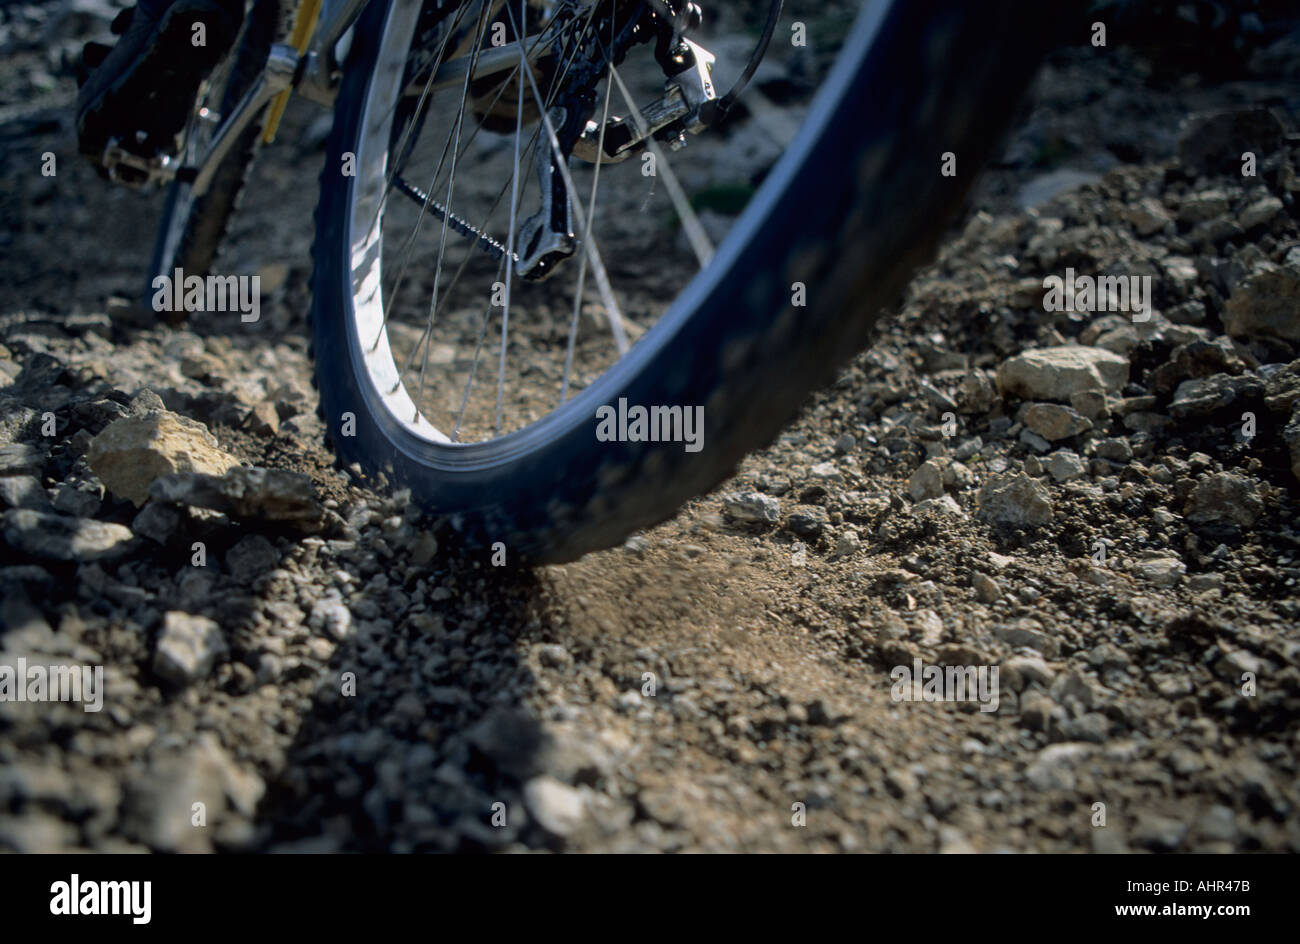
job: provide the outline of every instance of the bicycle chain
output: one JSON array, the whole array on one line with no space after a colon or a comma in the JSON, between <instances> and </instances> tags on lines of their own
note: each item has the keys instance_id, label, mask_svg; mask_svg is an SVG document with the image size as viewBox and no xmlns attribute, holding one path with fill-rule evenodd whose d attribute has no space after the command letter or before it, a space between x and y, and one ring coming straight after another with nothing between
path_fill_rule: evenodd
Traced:
<instances>
[{"instance_id":1,"label":"bicycle chain","mask_svg":"<svg viewBox=\"0 0 1300 944\"><path fill-rule=\"evenodd\" d=\"M567 82L565 91L552 102L552 109L584 104L584 98L592 96L595 84L611 62L620 63L638 31L640 15L629 18L615 36L613 54L607 58L603 44L596 39L600 32L591 33L585 28L575 37L562 31L553 41L552 52L558 62L566 61L566 54L574 56L570 70L574 77ZM399 192L421 205L458 234L473 241L476 247L498 262L508 254L507 246L456 214L398 174L393 177L393 184ZM571 0L558 11L555 16L575 20L587 6L579 0ZM418 76L421 68L432 67L432 59L436 52L431 52L428 59L413 71ZM573 50L568 47L577 39L585 49ZM619 4L615 3L614 15L616 24ZM608 18L602 18L601 26L608 24ZM519 257L516 252L512 259L517 262ZM447 10L438 10L445 15Z\"/></svg>"},{"instance_id":2,"label":"bicycle chain","mask_svg":"<svg viewBox=\"0 0 1300 944\"><path fill-rule=\"evenodd\" d=\"M488 234L484 233L462 218L448 211L447 208L399 175L394 178L393 185L402 193L421 205L427 205L428 210L458 234L474 240L479 248L496 260L504 258L508 249ZM519 261L517 252L513 257L514 261Z\"/></svg>"}]
</instances>

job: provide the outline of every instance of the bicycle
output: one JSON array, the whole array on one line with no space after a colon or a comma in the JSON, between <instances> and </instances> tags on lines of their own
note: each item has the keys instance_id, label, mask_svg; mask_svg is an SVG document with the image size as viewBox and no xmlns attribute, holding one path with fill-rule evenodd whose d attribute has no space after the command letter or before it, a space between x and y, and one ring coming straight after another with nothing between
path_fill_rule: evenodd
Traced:
<instances>
[{"instance_id":1,"label":"bicycle","mask_svg":"<svg viewBox=\"0 0 1300 944\"><path fill-rule=\"evenodd\" d=\"M897 300L911 272L928 260L979 168L992 153L1049 40L1051 14L1040 4L943 0L922 4L885 0L862 4L796 135L715 250L666 155L727 124L781 27L782 0L764 3L751 55L728 93L717 94L711 52L694 39L707 12L695 4L646 0L349 0L317 1L253 0L235 51L205 85L178 156L141 161L119 152L109 174L171 186L149 275L208 271L255 150L273 139L288 93L334 108L316 214L311 322L321 413L340 464L357 463L448 520L471 548L503 543L520 559L559 563L616 544L720 483L746 454L772 440L812 390L866 343L880 312ZM685 281L650 266L636 317L613 288L631 246L622 232L649 226L634 208L645 186L638 165L668 190L699 271ZM664 74L662 95L639 103L629 87L633 51L645 45ZM521 291L548 300L559 272L573 273L576 290L557 318L517 310ZM631 180L598 202L599 182L632 157ZM431 276L413 249L421 238L438 245ZM474 383L496 340L496 385ZM680 432L698 415L700 449L684 448ZM538 210L524 218L524 198L535 177ZM939 173L944 153L959 157L957 176Z\"/></svg>"}]
</instances>

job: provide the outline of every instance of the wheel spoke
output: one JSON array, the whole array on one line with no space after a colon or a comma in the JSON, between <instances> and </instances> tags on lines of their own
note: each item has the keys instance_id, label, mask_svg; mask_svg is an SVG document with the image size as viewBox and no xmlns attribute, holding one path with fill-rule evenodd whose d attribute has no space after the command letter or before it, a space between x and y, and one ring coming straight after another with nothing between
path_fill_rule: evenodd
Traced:
<instances>
[{"instance_id":1,"label":"wheel spoke","mask_svg":"<svg viewBox=\"0 0 1300 944\"><path fill-rule=\"evenodd\" d=\"M386 301L383 318L379 330L371 347L372 351L376 349L386 330L393 306L404 281L411 254L429 206L429 199L434 192L452 142L450 135L445 143L432 177L427 188L415 223L410 234L404 243L397 278ZM393 189L393 177L389 177L375 220L381 219L384 203ZM462 110L458 115L457 135L459 132L459 123L463 114L464 101L468 93L468 74L462 97ZM417 112L407 130L417 123L418 116ZM443 237L445 240L446 220L443 219ZM447 204L447 212L451 211L450 204ZM453 165L456 157L453 153Z\"/></svg>"},{"instance_id":2,"label":"wheel spoke","mask_svg":"<svg viewBox=\"0 0 1300 944\"><path fill-rule=\"evenodd\" d=\"M386 185L371 223L367 238L373 235L373 229L381 218L395 178L401 171L409 154L406 146L410 135L419 123L419 117L432 87L434 73L446 52L446 48L460 21L472 4L465 4L458 9L455 19L443 38L425 84L419 97L414 114L405 129L394 152L402 162L395 160L386 177ZM562 70L558 71L548 92L548 100L552 100L559 83L566 77L576 58L578 43L574 47ZM494 108L508 86L521 72L518 65L512 67L510 75L499 84L494 97L487 110ZM545 39L546 31L540 31L526 52L530 59L534 52ZM579 31L586 33L598 5L593 5ZM466 150L473 142L483 125L477 124L464 145ZM391 117L402 100L400 96L384 117L385 122Z\"/></svg>"},{"instance_id":3,"label":"wheel spoke","mask_svg":"<svg viewBox=\"0 0 1300 944\"><path fill-rule=\"evenodd\" d=\"M579 35L566 57L562 68L557 70L548 89L547 102L553 103L560 87L575 63L581 47L581 38L589 29L599 4L594 4L579 27L573 28ZM511 82L516 80L521 74L520 65L514 65L511 70L509 76L498 84L491 102L482 110L485 114L495 108ZM483 128L483 124L479 121L470 133L461 149L462 155L467 151ZM530 155L536 144L541 131L540 125L533 133L524 152ZM529 58L545 35L544 30L528 49ZM520 197L521 201L526 197L529 180L525 177ZM508 183L502 189L503 194L508 185ZM523 163L528 164L528 158Z\"/></svg>"},{"instance_id":4,"label":"wheel spoke","mask_svg":"<svg viewBox=\"0 0 1300 944\"><path fill-rule=\"evenodd\" d=\"M373 236L375 228L382 218L388 197L392 189L392 183L404 164L403 158L407 155L406 146L410 136L419 123L419 117L431 90L433 78L437 66L446 52L446 48L460 21L472 4L465 4L458 9L455 17L443 38L430 70L430 75L417 102L417 106L394 151L395 157L386 175L384 191L378 203L367 233L367 242ZM385 126L403 100L400 94L381 120Z\"/></svg>"},{"instance_id":5,"label":"wheel spoke","mask_svg":"<svg viewBox=\"0 0 1300 944\"><path fill-rule=\"evenodd\" d=\"M594 4L579 18L557 27L552 21L532 37L526 36L527 0L506 1L503 6L488 0L482 4L466 3L460 8L443 35L414 111L398 138L372 225L384 218L384 207L403 168L424 163L418 159L412 163L423 122L432 106L433 74L456 38L463 49L466 29L459 27L467 9L479 10L453 130L445 138L426 190L422 194L413 183L406 186L419 211L399 251L396 279L382 309L381 327L370 350L375 350L386 335L426 217L430 212L441 221L431 292L423 329L403 359L393 390L415 387L411 423L423 424L434 406L424 403L427 383L437 389L442 368L432 366L435 329L442 335L463 317L459 313L449 322L444 310L480 246L470 246L458 262L448 263L448 228L474 239L471 215L455 211L457 173L484 127L484 123L515 83L515 124L510 179L501 186L477 233L488 234L501 223L492 223L508 188L510 192L509 217L504 254L498 250L497 282L504 276L495 404L494 436L506 431L505 389L520 226L531 185L529 175L521 176L522 169L536 161L543 181L549 177L545 169L553 167L563 180L571 218L582 247L575 281L557 407L568 401L578 363L577 336L590 272L609 323L610 333L619 358L630 350L629 330L638 326L626 324L593 228L601 178L607 128L616 84L639 131L647 124L613 63L608 64L597 147L587 201L582 200L558 141L558 116L550 106L564 89L568 75L592 41L589 37L600 4ZM488 25L503 9L518 41L518 63L493 75L494 90L471 101L470 88ZM647 139L699 263L705 265L714 250L657 142ZM456 410L450 441L458 441L467 416L471 416L471 429L479 428L479 407L469 410L494 306L489 303L479 324L473 357ZM525 84L541 115L536 127L526 138L524 123ZM539 45L548 40L562 42L546 61L534 62ZM607 40L612 51L619 25L611 16ZM545 146L549 158L529 157ZM466 112L472 109L476 117L465 127ZM466 345L470 338L451 339L456 346ZM461 203L474 195L468 191L458 197ZM420 365L416 382L413 369L418 358ZM434 195L446 198L441 207ZM454 272L443 272L450 263Z\"/></svg>"},{"instance_id":6,"label":"wheel spoke","mask_svg":"<svg viewBox=\"0 0 1300 944\"><path fill-rule=\"evenodd\" d=\"M421 352L422 346L431 336L431 327L427 325L419 340L407 357L405 362L398 375L399 379L392 390L395 391L401 380L411 369L415 359ZM478 227L481 232L486 230L510 187L510 181L508 180L497 193L493 203L484 218L482 225ZM443 293L443 297L449 297L472 260L472 254L466 254ZM501 264L498 269L497 280L499 281L505 265L505 252L501 257ZM538 134L535 132L526 150L530 149L538 139Z\"/></svg>"},{"instance_id":7,"label":"wheel spoke","mask_svg":"<svg viewBox=\"0 0 1300 944\"><path fill-rule=\"evenodd\" d=\"M609 281L607 272L594 241L590 237L589 228L581 207L574 199L575 187L571 173L563 156L549 112L538 89L534 71L526 59L520 59L531 89L541 111L541 120L555 159L554 163L560 172L565 184L567 198L583 245L611 325L620 356L626 353L628 344L620 310ZM507 5L507 12L513 20L513 15Z\"/></svg>"},{"instance_id":8,"label":"wheel spoke","mask_svg":"<svg viewBox=\"0 0 1300 944\"><path fill-rule=\"evenodd\" d=\"M615 66L611 63L609 69L633 117L638 130L655 157L656 176L662 174L664 182L701 269L706 268L714 253L714 248L670 166L660 144L651 136L646 134L648 124Z\"/></svg>"},{"instance_id":9,"label":"wheel spoke","mask_svg":"<svg viewBox=\"0 0 1300 944\"><path fill-rule=\"evenodd\" d=\"M428 314L428 325L417 395L415 399L416 418L418 418L423 397L429 355L432 345L431 339L434 322L447 237L449 227L447 217L443 217L431 299ZM455 127L454 138L451 143L451 162L448 177L446 204L448 214L452 211L459 143L469 96L469 86L474 67L467 70ZM475 33L474 44L474 61L476 61L486 27L490 5L485 4ZM435 171L435 181L439 172Z\"/></svg>"},{"instance_id":10,"label":"wheel spoke","mask_svg":"<svg viewBox=\"0 0 1300 944\"><path fill-rule=\"evenodd\" d=\"M389 294L381 326L370 349L372 351L376 349L386 330L394 302L404 281L414 243L418 237L428 205L429 197L436 189L437 180L441 175L451 141L450 136L445 143L432 179L425 193L418 216L410 234L404 242L398 269L398 274ZM397 152L401 157L409 157L409 153L403 152L411 132L417 126L421 107L433 78L429 79L411 121L404 130ZM385 189L372 224L372 232L368 234L367 239L373 234L373 226L382 216L388 197L392 191L394 181L405 161L399 166L396 160L387 178ZM440 60L455 29L464 13L472 4L466 4L458 11L457 16L443 38L435 63ZM520 66L515 65L509 77L499 85L487 111L495 107L511 81L521 74ZM571 68L580 44L575 42L572 52L552 83L552 94ZM460 150L461 156L467 151L483 127L481 122L476 124ZM579 31L585 33L597 9L593 5ZM528 49L527 55L531 55L546 35L542 32ZM529 153L536 144L540 129L540 125L528 145ZM480 229L480 232L486 232L491 213ZM410 366L410 361L399 375L398 384ZM498 204L509 184L502 187L497 199ZM479 43L475 43L474 55L477 58ZM467 72L467 80L474 70L472 66ZM427 331L422 340L430 337ZM451 207L447 205L446 211L451 213ZM526 194L527 180L523 187ZM455 285L455 278L448 290Z\"/></svg>"},{"instance_id":11,"label":"wheel spoke","mask_svg":"<svg viewBox=\"0 0 1300 944\"><path fill-rule=\"evenodd\" d=\"M491 312L493 306L489 303L485 308L481 322L474 356L450 437L451 442L457 442L461 425L471 392L484 343ZM505 267L504 258L497 269L497 280L499 280Z\"/></svg>"},{"instance_id":12,"label":"wheel spoke","mask_svg":"<svg viewBox=\"0 0 1300 944\"><path fill-rule=\"evenodd\" d=\"M559 405L567 401L577 330L585 284L586 266L587 258L585 253L580 260L572 315L568 334ZM594 167L588 214L589 223L594 222L595 206L600 172L604 151L605 134L612 91L612 73L607 79L597 149L597 158Z\"/></svg>"},{"instance_id":13,"label":"wheel spoke","mask_svg":"<svg viewBox=\"0 0 1300 944\"><path fill-rule=\"evenodd\" d=\"M519 196L520 162L520 146L523 106L523 81L518 81L517 88L516 124L514 139L514 160L511 184L511 198L508 237L508 246L499 360L496 405L496 435L500 435L503 409L505 368L508 338L508 331L514 263L514 246L516 231ZM528 68L522 44L520 50L520 68ZM524 19L525 0L521 0L520 20ZM516 26L516 36L522 35L520 28Z\"/></svg>"}]
</instances>

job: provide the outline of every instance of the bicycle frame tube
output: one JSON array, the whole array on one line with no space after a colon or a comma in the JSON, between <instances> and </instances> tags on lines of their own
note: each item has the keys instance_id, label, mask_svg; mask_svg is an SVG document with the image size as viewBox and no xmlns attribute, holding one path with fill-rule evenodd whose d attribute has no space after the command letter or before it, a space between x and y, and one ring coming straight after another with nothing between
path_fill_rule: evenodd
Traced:
<instances>
[{"instance_id":1,"label":"bicycle frame tube","mask_svg":"<svg viewBox=\"0 0 1300 944\"><path fill-rule=\"evenodd\" d=\"M332 54L339 41L357 19L369 0L325 0L325 5L321 15L321 28L317 35L315 47L318 54L327 54L332 65Z\"/></svg>"},{"instance_id":2,"label":"bicycle frame tube","mask_svg":"<svg viewBox=\"0 0 1300 944\"><path fill-rule=\"evenodd\" d=\"M276 44L272 48L264 69L229 116L224 116L220 126L209 143L206 153L199 157L191 190L194 197L202 196L207 190L218 166L243 131L253 119L275 96L291 89L298 64L297 56L291 46Z\"/></svg>"},{"instance_id":3,"label":"bicycle frame tube","mask_svg":"<svg viewBox=\"0 0 1300 944\"><path fill-rule=\"evenodd\" d=\"M323 104L333 104L321 96L321 89L332 85L332 74L339 64L335 61L334 53L339 43L371 0L325 0L320 19L321 26L313 40L306 72L299 84L315 86L315 93L307 96ZM519 57L519 40L501 46L482 50L475 67L474 79L515 67ZM466 58L444 62L438 69L429 88L433 91L462 84L470 59ZM475 7L484 0L466 0L467 4ZM541 53L535 49L529 59L536 59ZM422 86L410 91L419 95Z\"/></svg>"},{"instance_id":4,"label":"bicycle frame tube","mask_svg":"<svg viewBox=\"0 0 1300 944\"><path fill-rule=\"evenodd\" d=\"M288 44L302 57L307 57L311 37L315 30L322 6L322 0L301 0ZM269 144L273 142L281 119L291 94L291 89L286 89L276 95L269 107L262 137L263 144Z\"/></svg>"},{"instance_id":5,"label":"bicycle frame tube","mask_svg":"<svg viewBox=\"0 0 1300 944\"><path fill-rule=\"evenodd\" d=\"M325 0L318 19L322 27L316 31L309 52L302 52L290 44L274 43L262 73L230 114L221 116L221 124L203 154L199 155L195 165L182 169L181 173L191 176L194 197L202 195L209 185L219 164L241 133L262 109L286 92L296 90L311 101L332 108L337 76L332 53L370 0ZM475 66L474 79L512 68L518 62L520 40L482 51ZM462 85L471 60L468 56L441 63L427 88L433 90ZM419 82L406 93L419 96L426 86ZM530 58L537 58L544 51L533 48ZM485 0L465 0L472 5Z\"/></svg>"}]
</instances>

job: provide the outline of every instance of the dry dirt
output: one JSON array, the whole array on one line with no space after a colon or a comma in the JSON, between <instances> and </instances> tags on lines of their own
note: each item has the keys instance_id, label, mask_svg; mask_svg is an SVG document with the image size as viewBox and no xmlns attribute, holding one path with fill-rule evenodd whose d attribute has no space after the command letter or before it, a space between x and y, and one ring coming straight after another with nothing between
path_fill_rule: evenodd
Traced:
<instances>
[{"instance_id":1,"label":"dry dirt","mask_svg":"<svg viewBox=\"0 0 1300 944\"><path fill-rule=\"evenodd\" d=\"M1232 76L1207 79L1124 46L1066 48L1053 56L1011 141L933 266L919 275L900 314L771 447L748 458L732 481L623 547L531 573L460 552L450 534L396 496L359 488L333 467L314 416L305 326L310 216L323 132L316 111L295 103L280 144L264 155L222 261L223 271L264 275L263 321L250 327L200 317L186 331L136 323L121 299L137 294L160 199L107 187L74 154L67 44L103 28L102 19L51 27L62 46L10 15L0 77L0 219L0 427L5 481L36 478L40 495L6 486L4 503L136 527L137 509L103 491L83 459L87 441L116 417L157 404L203 422L245 463L306 473L333 516L331 529L308 538L271 525L190 511L170 533L97 561L42 557L9 511L0 555L4 657L106 666L105 710L88 714L75 705L0 702L0 850L1207 852L1300 852L1300 532L1286 426L1300 387L1300 334L1225 333L1225 302L1262 263L1300 274L1298 76L1272 45ZM1046 446L1020 419L1021 398L992 390L990 373L1020 352L1067 343L1121 350L1131 373L1081 431ZM1177 144L1207 111L1271 107L1287 133L1252 179L1197 172ZM1042 310L1042 278L1065 270L1153 274L1158 315L1150 326ZM923 663L1000 668L998 706L894 699L891 668ZM224 641L211 672L179 685L158 673L156 649L170 619L210 618ZM996 519L980 489L1017 472L1053 514L1038 526ZM1174 407L1180 382L1225 375L1234 395L1207 408ZM776 522L744 523L737 494L777 503ZM1141 236L1130 211L1146 197L1170 218ZM275 435L245 418L268 400L281 423ZM208 544L209 567L191 567L188 542L199 533ZM57 155L58 176L40 176L43 152ZM1242 412L1257 414L1255 437L1242 438ZM57 436L41 436L43 412L57 416ZM205 803L206 825L192 826L193 803ZM1224 473L1232 493L1211 501Z\"/></svg>"}]
</instances>

